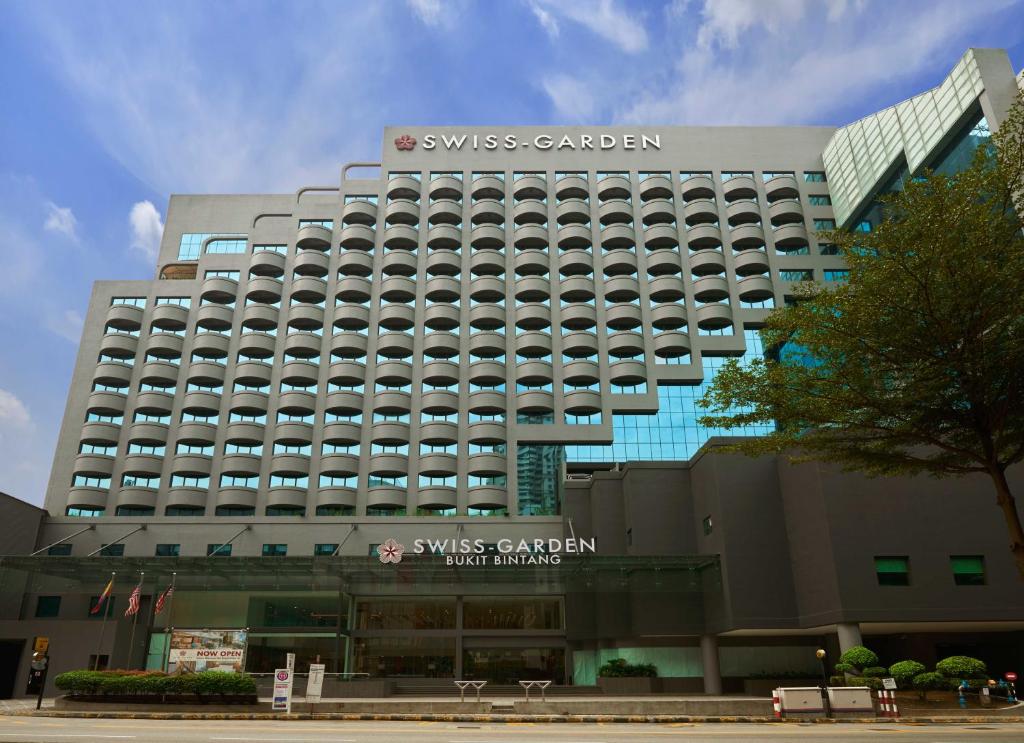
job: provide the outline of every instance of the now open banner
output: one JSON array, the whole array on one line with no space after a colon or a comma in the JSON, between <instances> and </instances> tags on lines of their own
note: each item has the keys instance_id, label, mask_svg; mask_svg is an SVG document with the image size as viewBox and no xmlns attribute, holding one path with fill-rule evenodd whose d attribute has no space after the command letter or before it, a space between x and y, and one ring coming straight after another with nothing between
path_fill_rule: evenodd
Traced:
<instances>
[{"instance_id":1,"label":"now open banner","mask_svg":"<svg viewBox=\"0 0 1024 743\"><path fill-rule=\"evenodd\" d=\"M239 672L243 670L247 636L246 630L181 630L175 629L172 634L168 662L168 672L214 670Z\"/></svg>"}]
</instances>

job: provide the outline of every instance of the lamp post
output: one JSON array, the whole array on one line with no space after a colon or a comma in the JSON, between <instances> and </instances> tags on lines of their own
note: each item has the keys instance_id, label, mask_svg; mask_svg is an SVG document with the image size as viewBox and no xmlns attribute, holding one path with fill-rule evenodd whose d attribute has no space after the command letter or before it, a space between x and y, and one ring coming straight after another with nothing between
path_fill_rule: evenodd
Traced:
<instances>
[{"instance_id":1,"label":"lamp post","mask_svg":"<svg viewBox=\"0 0 1024 743\"><path fill-rule=\"evenodd\" d=\"M828 695L828 681L826 661L827 654L824 649L819 648L815 654L820 662L821 666L822 682L821 689L823 708L826 717L831 717L831 713Z\"/></svg>"}]
</instances>

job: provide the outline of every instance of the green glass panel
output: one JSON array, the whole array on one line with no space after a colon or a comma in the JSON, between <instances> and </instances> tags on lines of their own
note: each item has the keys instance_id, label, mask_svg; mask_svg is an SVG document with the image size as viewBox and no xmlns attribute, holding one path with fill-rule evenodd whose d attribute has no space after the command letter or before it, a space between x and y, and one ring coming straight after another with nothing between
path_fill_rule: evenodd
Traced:
<instances>
[{"instance_id":1,"label":"green glass panel","mask_svg":"<svg viewBox=\"0 0 1024 743\"><path fill-rule=\"evenodd\" d=\"M956 556L951 558L952 567L954 574L980 574L984 573L984 562L982 557L978 556Z\"/></svg>"},{"instance_id":2,"label":"green glass panel","mask_svg":"<svg viewBox=\"0 0 1024 743\"><path fill-rule=\"evenodd\" d=\"M908 558L902 557L875 557L875 563L876 571L880 573L904 573L908 572Z\"/></svg>"}]
</instances>

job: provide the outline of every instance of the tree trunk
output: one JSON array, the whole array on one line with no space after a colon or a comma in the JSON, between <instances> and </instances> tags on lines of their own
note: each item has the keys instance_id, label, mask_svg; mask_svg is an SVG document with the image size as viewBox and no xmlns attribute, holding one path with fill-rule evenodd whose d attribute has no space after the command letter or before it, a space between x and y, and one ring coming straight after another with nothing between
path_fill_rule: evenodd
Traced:
<instances>
[{"instance_id":1,"label":"tree trunk","mask_svg":"<svg viewBox=\"0 0 1024 743\"><path fill-rule=\"evenodd\" d=\"M989 472L997 490L997 504L1002 511L1006 522L1010 538L1010 549L1014 557L1021 580L1024 580L1024 531L1014 497L1010 490L1004 471L1000 469L995 469Z\"/></svg>"}]
</instances>

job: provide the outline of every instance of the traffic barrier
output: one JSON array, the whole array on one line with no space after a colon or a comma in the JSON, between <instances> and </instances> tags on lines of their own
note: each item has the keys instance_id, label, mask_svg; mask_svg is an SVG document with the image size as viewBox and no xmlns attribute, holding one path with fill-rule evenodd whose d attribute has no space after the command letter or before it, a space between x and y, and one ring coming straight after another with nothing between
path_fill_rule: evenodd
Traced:
<instances>
[{"instance_id":1,"label":"traffic barrier","mask_svg":"<svg viewBox=\"0 0 1024 743\"><path fill-rule=\"evenodd\" d=\"M773 695L772 699L773 703L774 715L777 719L781 719L782 715L781 707L780 694L778 688L773 691Z\"/></svg>"}]
</instances>

